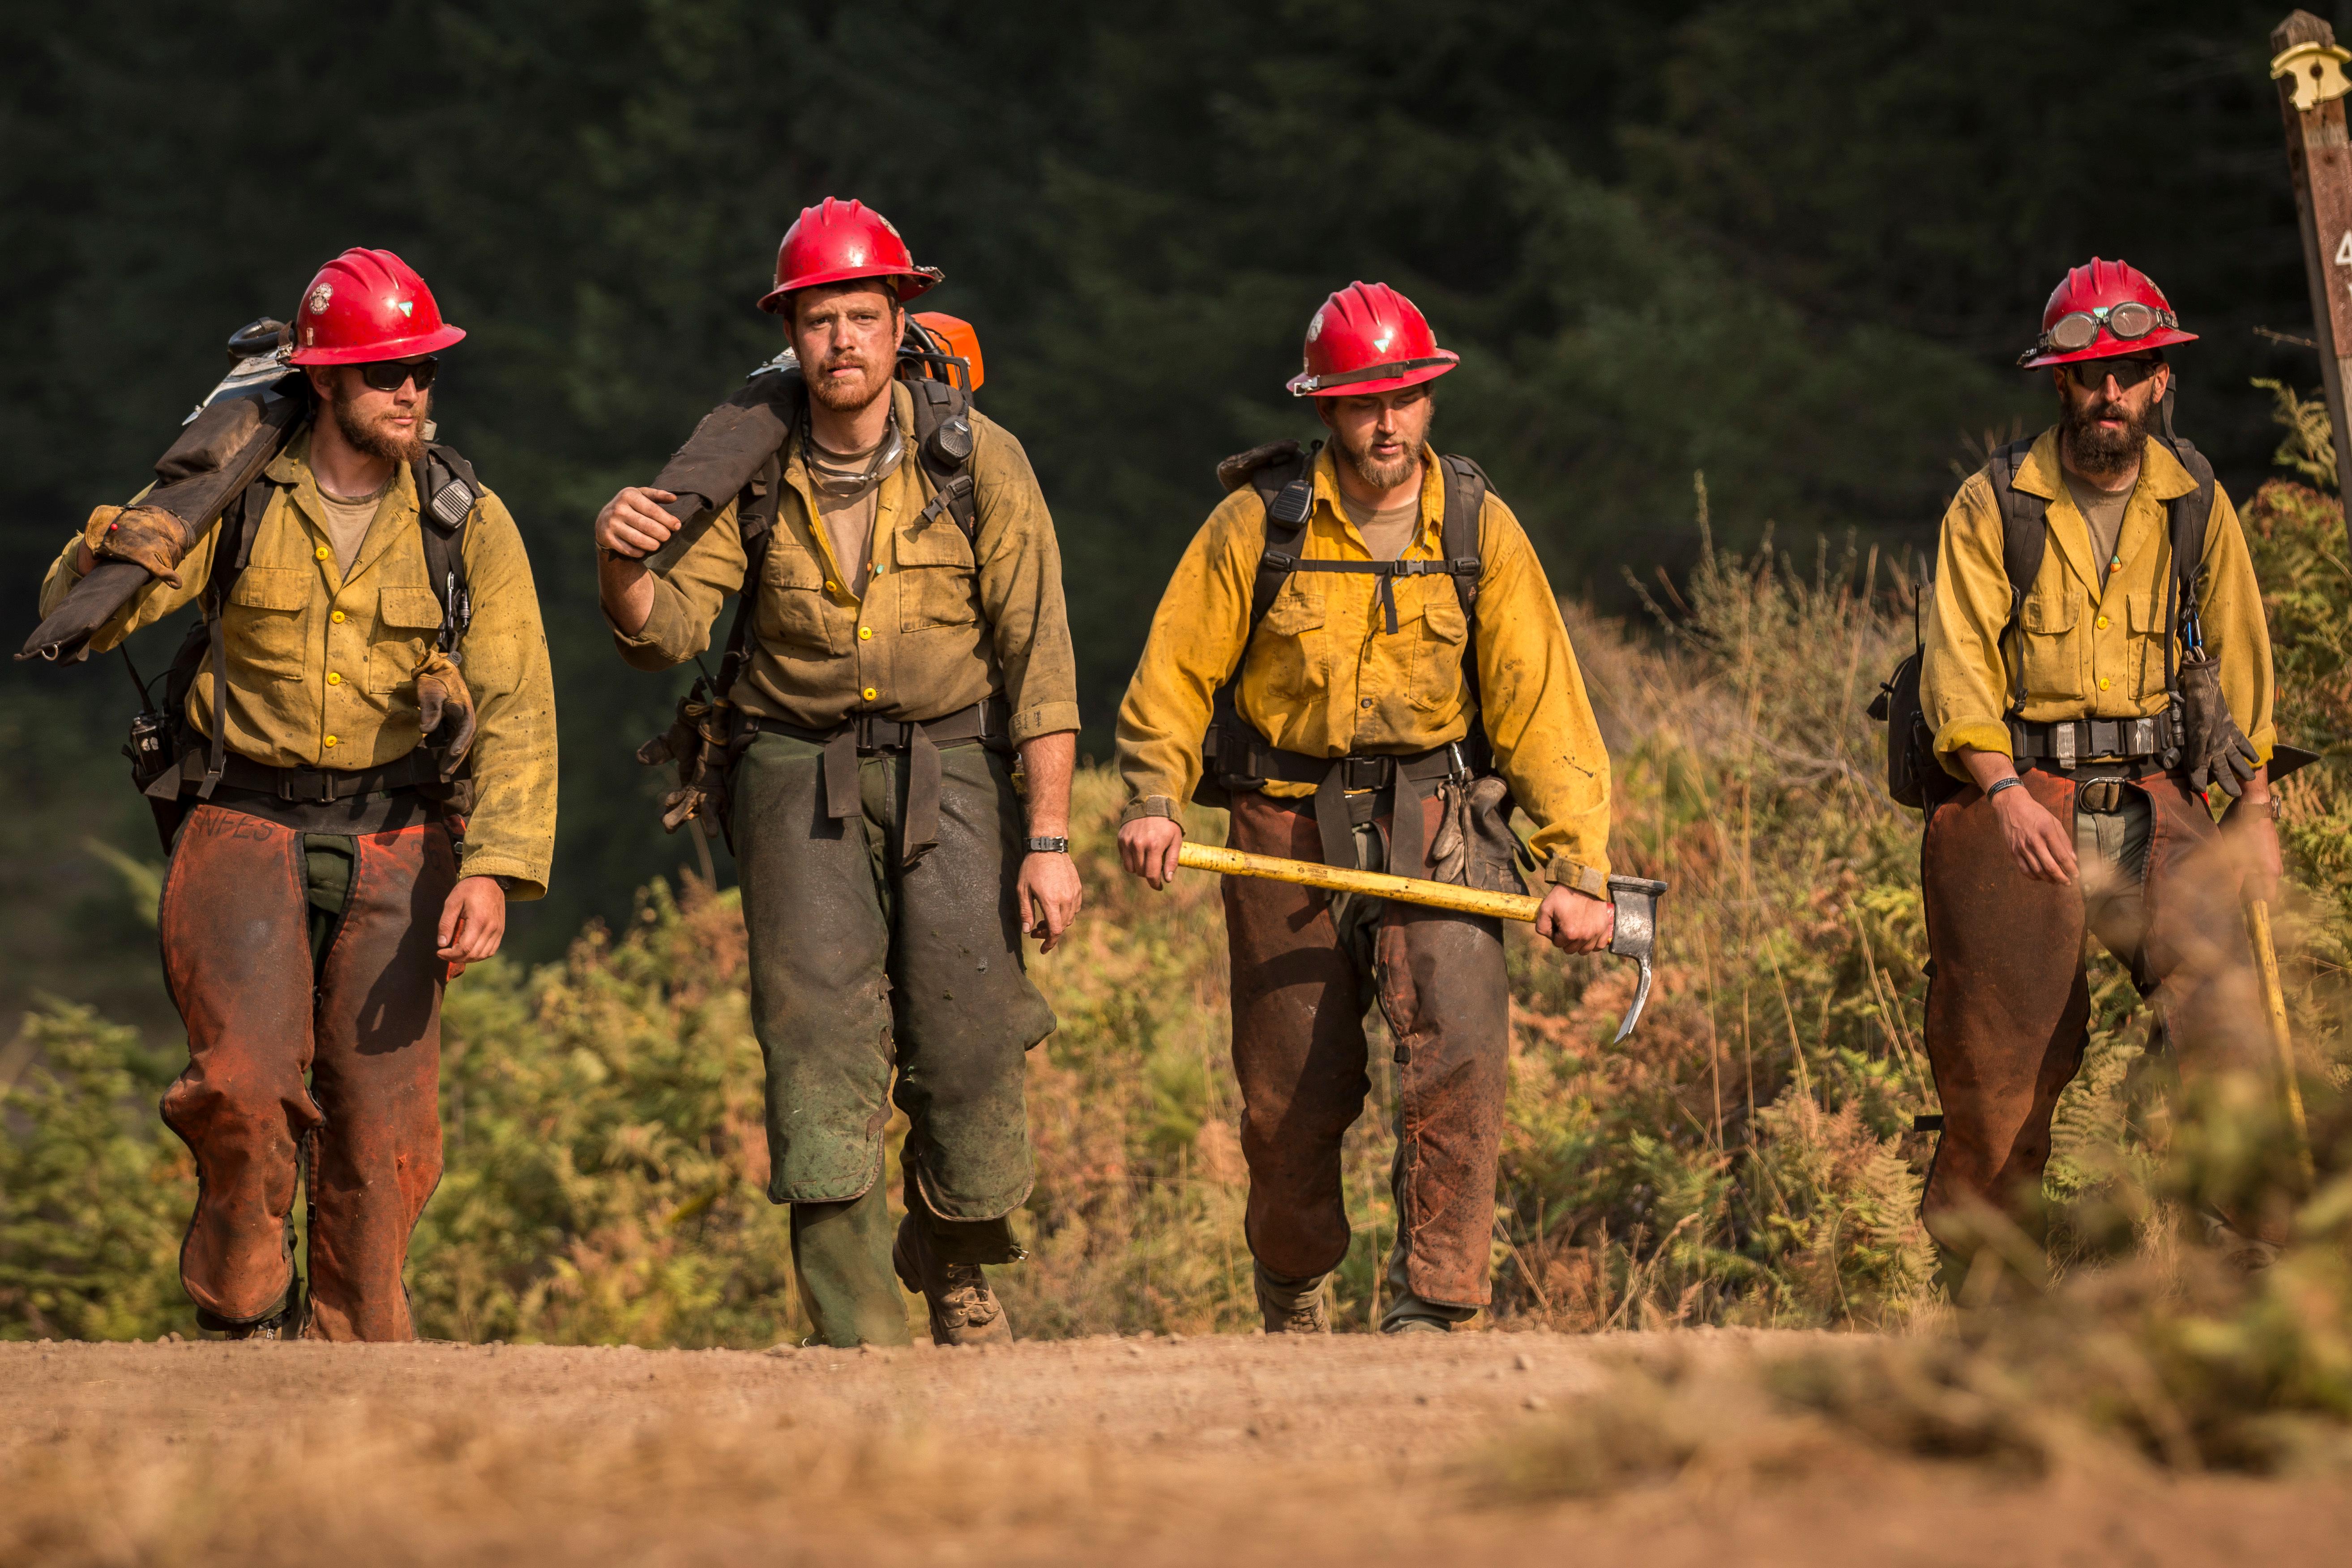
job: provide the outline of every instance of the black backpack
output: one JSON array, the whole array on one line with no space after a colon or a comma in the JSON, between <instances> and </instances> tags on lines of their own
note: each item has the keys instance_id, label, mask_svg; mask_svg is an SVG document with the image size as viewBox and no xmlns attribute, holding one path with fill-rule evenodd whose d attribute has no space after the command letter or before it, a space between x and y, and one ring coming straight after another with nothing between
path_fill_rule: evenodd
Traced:
<instances>
[{"instance_id":1,"label":"black backpack","mask_svg":"<svg viewBox=\"0 0 2352 1568\"><path fill-rule=\"evenodd\" d=\"M1202 743L1203 771L1193 799L1211 805L1229 806L1231 789L1261 786L1255 754L1271 748L1265 736L1238 713L1235 696L1247 657L1247 645L1293 573L1302 571L1378 575L1387 633L1399 629L1391 584L1397 576L1445 574L1451 578L1467 625L1463 670L1476 707L1476 603L1482 565L1479 520L1492 484L1477 463L1460 455L1442 455L1444 496L1440 561L1347 562L1302 560L1297 552L1313 504L1313 468L1322 442L1302 450L1296 441L1283 439L1229 458L1218 464L1217 476L1229 493L1249 483L1265 508L1265 537L1254 582L1243 657L1214 695L1211 721Z\"/></svg>"},{"instance_id":2,"label":"black backpack","mask_svg":"<svg viewBox=\"0 0 2352 1568\"><path fill-rule=\"evenodd\" d=\"M1895 666L1867 710L1868 717L1886 723L1887 793L1899 805L1923 809L1948 796L1958 785L1936 758L1920 694L1924 647L1915 599L1915 650ZM2196 481L2196 489L2168 502L2172 568L2168 582L2167 692L2173 706L2179 703L2177 653L2179 646L2202 647L2197 605L2204 545L2217 483L2211 465L2188 440L2170 435L2168 404L2163 441ZM2038 437L2011 442L1995 451L1987 468L2003 527L2003 568L2012 594L2010 614L2000 637L2012 683L2009 714L2013 718L2024 702L2022 648L2006 653L2012 635L2021 639L2020 624L2024 598L2041 569L2048 543L2047 500L2014 489L2014 478Z\"/></svg>"}]
</instances>

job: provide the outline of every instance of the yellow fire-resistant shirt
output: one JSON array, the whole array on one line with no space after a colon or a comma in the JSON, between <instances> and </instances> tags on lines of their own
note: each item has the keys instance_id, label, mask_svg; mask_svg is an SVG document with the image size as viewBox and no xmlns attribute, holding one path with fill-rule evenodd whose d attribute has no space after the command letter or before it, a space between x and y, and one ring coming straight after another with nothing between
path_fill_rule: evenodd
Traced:
<instances>
[{"instance_id":1,"label":"yellow fire-resistant shirt","mask_svg":"<svg viewBox=\"0 0 2352 1568\"><path fill-rule=\"evenodd\" d=\"M227 748L266 766L357 770L389 764L421 742L413 671L435 641L444 613L427 576L413 471L402 465L378 508L349 574L339 571L320 492L307 459L310 432L301 429L264 471L277 488L255 531L249 562L232 587L223 618L227 679ZM556 820L557 746L551 675L530 568L516 524L498 497L485 489L465 533L463 553L474 615L460 647L462 674L477 702L478 730L470 752L477 803L467 823L459 874L509 877L515 900L544 895ZM180 565L181 589L152 582L90 640L99 652L194 601L208 580L220 529L209 529ZM76 584L76 539L53 564L42 587L41 608L46 616ZM191 690L187 717L201 733L211 736L215 703L208 660Z\"/></svg>"},{"instance_id":2,"label":"yellow fire-resistant shirt","mask_svg":"<svg viewBox=\"0 0 2352 1568\"><path fill-rule=\"evenodd\" d=\"M975 412L972 416L976 534L970 542L946 510L921 521L930 492L916 457L911 394L896 385L892 406L908 453L879 487L866 582L848 582L820 519L797 432L787 441L782 475L786 490L767 552L752 619L751 658L730 696L746 713L828 731L859 710L900 721L933 721L999 694L1008 702L1013 742L1078 729L1075 671L1054 525L1023 447L1008 431ZM613 628L621 657L637 669L663 670L706 650L722 602L741 588L747 563L733 502L675 537L650 562L655 599L646 623L634 637Z\"/></svg>"},{"instance_id":3,"label":"yellow fire-resistant shirt","mask_svg":"<svg viewBox=\"0 0 2352 1568\"><path fill-rule=\"evenodd\" d=\"M2019 717L2032 722L2151 716L2167 707L2168 586L2172 566L2167 501L2195 490L2196 480L2161 442L2149 438L2122 524L2113 568L2096 558L2089 528L2063 482L2054 426L2035 442L2014 480L2017 490L2047 499L2048 546L2006 650L2001 645L2012 602L2002 558L2003 530L1988 468L1963 484L1943 520L1937 575L1924 633L1922 701L1937 753L1954 776L1969 776L1954 751L1965 747L2010 755L2012 743L2006 721L2021 668L2025 692ZM2221 683L2232 714L2260 755L2267 760L2275 743L2271 651L2259 590L2235 509L2217 483L2203 546L2200 605L2205 649L2221 662Z\"/></svg>"},{"instance_id":4,"label":"yellow fire-resistant shirt","mask_svg":"<svg viewBox=\"0 0 2352 1568\"><path fill-rule=\"evenodd\" d=\"M1215 509L1187 550L1165 592L1118 719L1120 771L1134 800L1185 801L1201 779L1202 742L1216 691L1239 666L1238 710L1278 747L1313 756L1423 751L1465 737L1476 713L1462 677L1468 628L1453 580L1442 574L1392 579L1399 629L1388 634L1375 575L1301 572L1291 574L1253 637L1247 618L1265 532L1265 506L1253 487L1242 486ZM1530 843L1550 881L1598 892L1608 869L1610 764L1555 598L1526 534L1508 507L1489 492L1481 513L1476 672L1486 726L1499 771L1537 827ZM1299 547L1303 560L1372 561L1372 555L1340 506L1331 450L1316 460L1313 507ZM1444 473L1433 455L1425 458L1418 531L1399 560L1443 560ZM1266 795L1296 798L1313 794L1314 785L1270 781Z\"/></svg>"}]
</instances>

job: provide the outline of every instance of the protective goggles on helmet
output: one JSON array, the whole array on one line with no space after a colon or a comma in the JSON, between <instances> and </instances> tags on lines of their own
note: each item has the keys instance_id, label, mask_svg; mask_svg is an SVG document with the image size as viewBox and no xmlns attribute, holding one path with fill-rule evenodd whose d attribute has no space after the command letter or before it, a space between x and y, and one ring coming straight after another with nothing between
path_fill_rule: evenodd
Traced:
<instances>
[{"instance_id":1,"label":"protective goggles on helmet","mask_svg":"<svg viewBox=\"0 0 2352 1568\"><path fill-rule=\"evenodd\" d=\"M2103 325L2116 341L2138 341L2161 328L2178 329L2178 319L2171 311L2135 300L2070 312L2054 323L2039 338L2035 353L2073 353L2093 346Z\"/></svg>"},{"instance_id":2,"label":"protective goggles on helmet","mask_svg":"<svg viewBox=\"0 0 2352 1568\"><path fill-rule=\"evenodd\" d=\"M2152 376L2165 363L2161 356L2152 354L2147 357L2108 357L2073 362L2058 367L2080 388L2087 391L2099 389L2111 375L2123 390L2135 386Z\"/></svg>"},{"instance_id":3,"label":"protective goggles on helmet","mask_svg":"<svg viewBox=\"0 0 2352 1568\"><path fill-rule=\"evenodd\" d=\"M362 382L371 389L382 392L395 392L404 383L413 380L418 392L430 390L437 374L437 357L426 356L419 359L379 361L362 363L357 367Z\"/></svg>"}]
</instances>

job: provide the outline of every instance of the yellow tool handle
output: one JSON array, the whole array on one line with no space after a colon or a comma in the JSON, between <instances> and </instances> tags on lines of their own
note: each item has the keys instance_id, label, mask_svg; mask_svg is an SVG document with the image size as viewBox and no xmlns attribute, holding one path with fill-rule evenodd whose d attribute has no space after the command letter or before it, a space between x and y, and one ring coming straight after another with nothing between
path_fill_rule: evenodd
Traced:
<instances>
[{"instance_id":1,"label":"yellow tool handle","mask_svg":"<svg viewBox=\"0 0 2352 1568\"><path fill-rule=\"evenodd\" d=\"M2313 1179L2314 1170L2305 1110L2299 1085L2296 1061L2291 1041L2268 906L2265 900L2248 900L2246 914L2263 985L2265 1007L2278 1058L2291 1123L2296 1139L2299 1160L2306 1181Z\"/></svg>"},{"instance_id":2,"label":"yellow tool handle","mask_svg":"<svg viewBox=\"0 0 2352 1568\"><path fill-rule=\"evenodd\" d=\"M1231 875L1255 877L1339 892L1352 892L1473 914L1533 922L1542 903L1535 896L1512 895L1444 883L1255 854L1185 841L1180 845L1177 860L1181 867Z\"/></svg>"}]
</instances>

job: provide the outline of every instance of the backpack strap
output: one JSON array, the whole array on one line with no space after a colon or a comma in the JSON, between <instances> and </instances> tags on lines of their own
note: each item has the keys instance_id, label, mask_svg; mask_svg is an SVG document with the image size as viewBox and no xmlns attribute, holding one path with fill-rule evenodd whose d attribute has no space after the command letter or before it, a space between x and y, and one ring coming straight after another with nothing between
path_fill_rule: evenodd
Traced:
<instances>
[{"instance_id":1,"label":"backpack strap","mask_svg":"<svg viewBox=\"0 0 2352 1568\"><path fill-rule=\"evenodd\" d=\"M749 661L750 627L765 557L772 544L781 501L782 481L782 452L772 456L738 498L738 529L746 561L745 574L738 596L718 675L711 684L713 699L723 701Z\"/></svg>"},{"instance_id":2,"label":"backpack strap","mask_svg":"<svg viewBox=\"0 0 2352 1568\"><path fill-rule=\"evenodd\" d=\"M934 493L915 523L921 528L943 511L951 517L969 542L976 544L976 491L971 468L974 438L970 420L971 393L965 388L925 376L905 380L912 396L916 436L915 453Z\"/></svg>"},{"instance_id":3,"label":"backpack strap","mask_svg":"<svg viewBox=\"0 0 2352 1568\"><path fill-rule=\"evenodd\" d=\"M1265 509L1265 538L1253 585L1249 618L1250 635L1263 621L1286 582L1300 566L1299 544L1312 510L1314 465L1322 444L1319 440L1303 451L1289 442L1290 455L1259 465L1246 476Z\"/></svg>"},{"instance_id":4,"label":"backpack strap","mask_svg":"<svg viewBox=\"0 0 2352 1568\"><path fill-rule=\"evenodd\" d=\"M1441 548L1466 623L1462 674L1474 706L1478 706L1477 641L1477 601L1483 567L1482 541L1483 505L1494 488L1479 464L1465 456L1450 454L1441 457L1445 485Z\"/></svg>"},{"instance_id":5,"label":"backpack strap","mask_svg":"<svg viewBox=\"0 0 2352 1568\"><path fill-rule=\"evenodd\" d=\"M470 464L451 447L432 442L413 468L419 501L419 528L429 583L443 606L443 621L436 641L441 652L454 652L470 624L472 611L463 550L466 530L478 507L482 490Z\"/></svg>"},{"instance_id":6,"label":"backpack strap","mask_svg":"<svg viewBox=\"0 0 2352 1568\"><path fill-rule=\"evenodd\" d=\"M2178 681L2178 659L2182 650L2201 654L2203 646L2198 589L2204 569L2203 553L2216 491L2216 476L2209 461L2188 440L2168 434L2164 438L2173 454L2196 481L2196 489L2167 502L2171 567L2168 579L2168 620L2171 632L2166 646L2166 679L2168 698L2177 710L2180 698Z\"/></svg>"},{"instance_id":7,"label":"backpack strap","mask_svg":"<svg viewBox=\"0 0 2352 1568\"><path fill-rule=\"evenodd\" d=\"M2008 443L1993 454L1988 468L2003 531L2003 563L2011 595L2011 610L2000 640L2005 647L2013 637L2020 643L2010 660L2012 677L2011 716L2022 708L2025 699L2021 637L2021 613L2025 595L2041 569L2047 547L2047 500L2015 489L2013 479L2034 444L2031 437Z\"/></svg>"},{"instance_id":8,"label":"backpack strap","mask_svg":"<svg viewBox=\"0 0 2352 1568\"><path fill-rule=\"evenodd\" d=\"M200 647L193 632L174 667L174 674L184 660L192 685L196 663L186 657L191 651L208 660L214 685L212 733L208 738L205 772L196 790L199 799L209 800L226 771L227 753L226 744L227 684L224 613L233 585L247 564L259 521L275 493L275 483L265 476L254 479L225 512L204 597L203 643ZM167 692L174 682L167 677Z\"/></svg>"}]
</instances>

